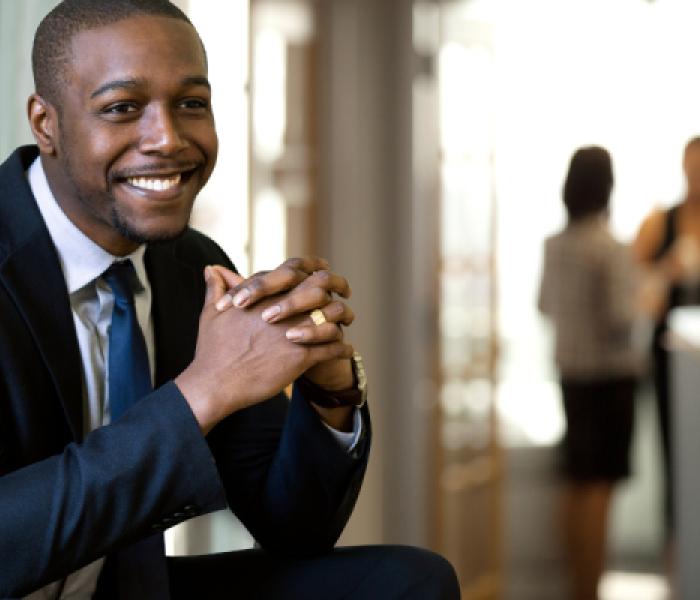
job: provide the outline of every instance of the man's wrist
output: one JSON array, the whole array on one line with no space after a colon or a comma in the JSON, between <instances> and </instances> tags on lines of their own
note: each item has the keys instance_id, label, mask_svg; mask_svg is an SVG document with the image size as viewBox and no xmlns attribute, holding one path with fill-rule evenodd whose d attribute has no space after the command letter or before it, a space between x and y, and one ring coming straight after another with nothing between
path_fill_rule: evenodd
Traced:
<instances>
[{"instance_id":1,"label":"man's wrist","mask_svg":"<svg viewBox=\"0 0 700 600\"><path fill-rule=\"evenodd\" d=\"M345 407L357 407L362 405L362 394L357 385L357 381L354 377L350 386L340 390L333 390L322 387L302 374L295 383L299 388L304 398L316 406L326 409L333 410Z\"/></svg>"},{"instance_id":2,"label":"man's wrist","mask_svg":"<svg viewBox=\"0 0 700 600\"><path fill-rule=\"evenodd\" d=\"M352 432L353 428L355 408L351 406L344 406L333 408L325 408L317 405L311 401L311 405L316 412L323 423L329 427L339 432L347 433Z\"/></svg>"},{"instance_id":3,"label":"man's wrist","mask_svg":"<svg viewBox=\"0 0 700 600\"><path fill-rule=\"evenodd\" d=\"M206 391L201 389L196 383L196 379L186 370L173 380L185 399L198 423L203 435L207 435L219 421L223 418L216 409L217 403L212 401Z\"/></svg>"},{"instance_id":4,"label":"man's wrist","mask_svg":"<svg viewBox=\"0 0 700 600\"><path fill-rule=\"evenodd\" d=\"M356 383L351 359L339 359L320 364L308 370L303 377L325 392L332 393L349 390L355 387Z\"/></svg>"},{"instance_id":5,"label":"man's wrist","mask_svg":"<svg viewBox=\"0 0 700 600\"><path fill-rule=\"evenodd\" d=\"M338 390L332 390L319 385L304 375L297 380L305 397L318 406L331 409L346 406L352 406L360 408L365 404L367 397L367 380L363 362L359 353L355 352L350 362L352 381L352 386L346 389Z\"/></svg>"}]
</instances>

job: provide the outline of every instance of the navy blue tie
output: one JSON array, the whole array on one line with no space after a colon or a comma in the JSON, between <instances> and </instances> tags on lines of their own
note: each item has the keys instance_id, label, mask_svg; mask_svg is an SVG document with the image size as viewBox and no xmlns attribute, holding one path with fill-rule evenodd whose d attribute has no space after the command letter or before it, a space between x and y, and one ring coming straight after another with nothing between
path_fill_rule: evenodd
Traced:
<instances>
[{"instance_id":1,"label":"navy blue tie","mask_svg":"<svg viewBox=\"0 0 700 600\"><path fill-rule=\"evenodd\" d=\"M131 260L115 262L102 276L112 290L114 297L114 306L109 336L109 362L108 366L109 398L111 421L115 421L139 399L152 391L152 385L146 343L136 315L133 291L140 285Z\"/></svg>"},{"instance_id":2,"label":"navy blue tie","mask_svg":"<svg viewBox=\"0 0 700 600\"><path fill-rule=\"evenodd\" d=\"M134 292L140 285L131 260L116 262L103 274L103 278L110 287L114 296L114 306L109 334L108 387L111 421L114 422L138 400L152 391L152 386L147 349L143 333L139 325L134 303ZM164 551L163 534L156 534L143 539L112 554L105 565L98 588L111 588L109 597L116 597L120 599L148 598L153 600L169 598L167 566Z\"/></svg>"}]
</instances>

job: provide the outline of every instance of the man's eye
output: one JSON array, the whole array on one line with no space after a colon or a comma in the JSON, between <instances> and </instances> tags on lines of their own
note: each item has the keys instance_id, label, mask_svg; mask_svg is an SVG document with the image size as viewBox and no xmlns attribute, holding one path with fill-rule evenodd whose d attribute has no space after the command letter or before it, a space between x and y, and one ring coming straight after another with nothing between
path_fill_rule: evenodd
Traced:
<instances>
[{"instance_id":1,"label":"man's eye","mask_svg":"<svg viewBox=\"0 0 700 600\"><path fill-rule=\"evenodd\" d=\"M202 99L193 98L189 98L181 101L180 106L186 109L204 109L208 108L208 102Z\"/></svg>"},{"instance_id":2,"label":"man's eye","mask_svg":"<svg viewBox=\"0 0 700 600\"><path fill-rule=\"evenodd\" d=\"M135 112L139 109L132 103L120 102L122 103L116 103L109 106L104 110L105 113L112 114L126 114Z\"/></svg>"}]
</instances>

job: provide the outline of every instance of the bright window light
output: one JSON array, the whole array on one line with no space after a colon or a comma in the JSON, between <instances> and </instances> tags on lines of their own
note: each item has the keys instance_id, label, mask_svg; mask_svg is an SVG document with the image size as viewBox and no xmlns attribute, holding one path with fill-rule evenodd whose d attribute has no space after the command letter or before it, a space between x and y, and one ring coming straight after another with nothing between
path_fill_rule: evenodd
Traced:
<instances>
[{"instance_id":1,"label":"bright window light","mask_svg":"<svg viewBox=\"0 0 700 600\"><path fill-rule=\"evenodd\" d=\"M189 0L187 12L201 36L207 51L214 112L219 140L219 153L217 165L210 180L197 199L191 224L214 238L228 254L243 274L249 274L248 237L248 199L249 193L248 168L248 44L249 2L241 0L217 3L214 11L211 0Z\"/></svg>"},{"instance_id":2,"label":"bright window light","mask_svg":"<svg viewBox=\"0 0 700 600\"><path fill-rule=\"evenodd\" d=\"M498 328L501 339L501 407L509 418L524 419L514 428L533 440L556 440L561 422L554 393L537 395L555 386L551 340L536 307L544 238L564 224L561 189L568 162L576 147L597 143L611 150L616 180L612 204L612 227L623 240L631 240L645 215L658 205L668 205L679 200L683 192L681 157L686 140L700 133L700 78L693 76L694 57L700 55L700 37L696 33L700 4L692 0L648 2L640 0L531 0L472 0L446 5L442 24L445 43L440 51L441 125L445 162L457 164L459 156L493 156L498 232ZM489 205L491 197L487 190L474 199L462 194L465 203Z\"/></svg>"},{"instance_id":3,"label":"bright window light","mask_svg":"<svg viewBox=\"0 0 700 600\"><path fill-rule=\"evenodd\" d=\"M599 595L601 600L667 600L670 596L670 589L664 577L658 575L620 572L609 572L604 575L599 587Z\"/></svg>"},{"instance_id":4,"label":"bright window light","mask_svg":"<svg viewBox=\"0 0 700 600\"><path fill-rule=\"evenodd\" d=\"M284 144L284 136L286 125L286 41L279 31L271 29L260 32L256 37L254 75L255 87L253 99L254 135L254 149L257 157L266 162L272 162L282 155Z\"/></svg>"},{"instance_id":5,"label":"bright window light","mask_svg":"<svg viewBox=\"0 0 700 600\"><path fill-rule=\"evenodd\" d=\"M253 252L253 270L256 271L274 268L285 260L286 236L285 201L282 195L274 188L265 188L255 199L254 225L255 229L254 236L255 246Z\"/></svg>"}]
</instances>

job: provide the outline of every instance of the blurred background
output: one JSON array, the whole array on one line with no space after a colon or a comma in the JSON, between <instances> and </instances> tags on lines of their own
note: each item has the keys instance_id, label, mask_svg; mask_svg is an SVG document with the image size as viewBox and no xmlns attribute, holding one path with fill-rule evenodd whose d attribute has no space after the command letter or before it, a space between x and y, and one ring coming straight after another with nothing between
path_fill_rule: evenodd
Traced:
<instances>
[{"instance_id":1,"label":"blurred background","mask_svg":"<svg viewBox=\"0 0 700 600\"><path fill-rule=\"evenodd\" d=\"M327 258L353 284L352 306L359 317L348 334L367 361L375 436L373 454L359 504L344 535L343 544L400 543L423 545L444 553L457 567L465 599L564 599L566 583L555 516L557 495L556 448L564 429L550 330L536 309L543 239L565 223L560 189L572 151L593 142L610 150L615 168L612 226L618 237L629 242L650 210L676 202L683 193L681 161L685 141L700 132L700 80L692 67L700 51L700 5L692 0L229 0L177 0L198 29L207 47L221 149L217 170L198 201L192 223L220 242L244 274L275 266L288 256L314 252ZM634 475L615 498L611 527L609 569L600 590L604 600L654 600L666 597L657 431L648 384L640 388L633 454ZM32 86L29 55L35 26L57 0L0 0L0 159L31 139L24 114ZM231 517L222 512L171 530L168 542L170 553L194 553L250 546L252 540Z\"/></svg>"}]
</instances>

